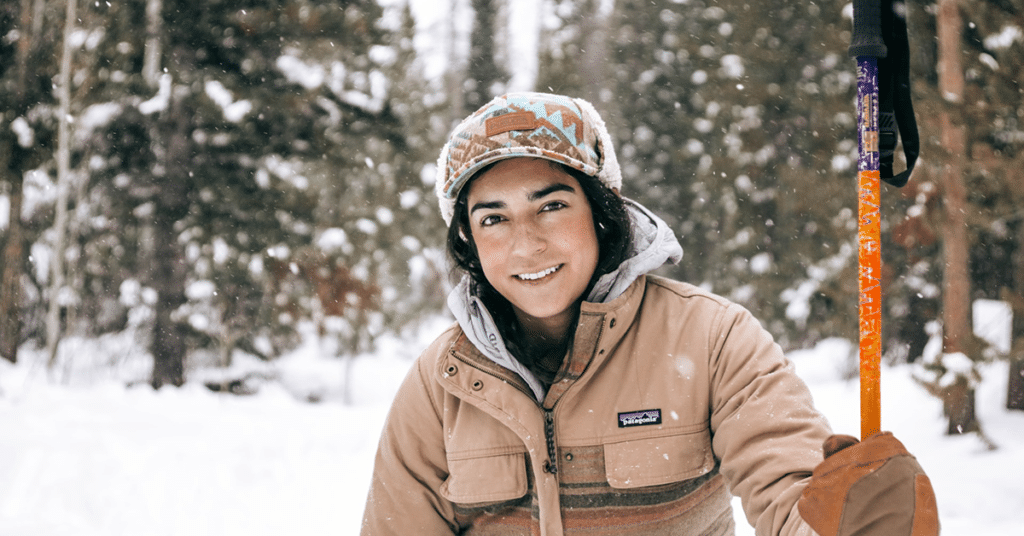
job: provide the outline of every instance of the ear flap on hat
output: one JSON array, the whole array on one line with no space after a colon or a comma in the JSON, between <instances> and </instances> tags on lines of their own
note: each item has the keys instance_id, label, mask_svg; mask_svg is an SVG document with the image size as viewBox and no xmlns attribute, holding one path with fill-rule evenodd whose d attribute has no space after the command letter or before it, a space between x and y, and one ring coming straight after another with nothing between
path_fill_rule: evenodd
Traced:
<instances>
[{"instance_id":1,"label":"ear flap on hat","mask_svg":"<svg viewBox=\"0 0 1024 536\"><path fill-rule=\"evenodd\" d=\"M592 104L581 98L572 99L580 108L597 130L599 138L599 148L602 159L602 164L597 176L609 188L617 191L621 191L622 178L621 171L609 132L605 123Z\"/></svg>"},{"instance_id":2,"label":"ear flap on hat","mask_svg":"<svg viewBox=\"0 0 1024 536\"><path fill-rule=\"evenodd\" d=\"M449 140L443 147L436 165L435 180L435 193L438 199L441 215L447 225L450 225L453 217L454 211L455 200L447 198L444 193L444 189L447 182L448 164L451 143Z\"/></svg>"}]
</instances>

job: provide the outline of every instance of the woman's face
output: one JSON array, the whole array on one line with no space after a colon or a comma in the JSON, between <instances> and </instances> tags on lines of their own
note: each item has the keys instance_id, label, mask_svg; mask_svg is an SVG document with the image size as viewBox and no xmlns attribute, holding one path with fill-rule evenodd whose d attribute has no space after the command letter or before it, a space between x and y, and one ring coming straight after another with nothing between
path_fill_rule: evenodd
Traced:
<instances>
[{"instance_id":1,"label":"woman's face","mask_svg":"<svg viewBox=\"0 0 1024 536\"><path fill-rule=\"evenodd\" d=\"M491 285L510 302L523 328L550 337L562 337L575 318L577 305L587 288L598 263L599 249L590 205L578 181L555 164L543 159L520 157L501 161L473 179L468 186L467 205L470 228L484 274Z\"/></svg>"}]
</instances>

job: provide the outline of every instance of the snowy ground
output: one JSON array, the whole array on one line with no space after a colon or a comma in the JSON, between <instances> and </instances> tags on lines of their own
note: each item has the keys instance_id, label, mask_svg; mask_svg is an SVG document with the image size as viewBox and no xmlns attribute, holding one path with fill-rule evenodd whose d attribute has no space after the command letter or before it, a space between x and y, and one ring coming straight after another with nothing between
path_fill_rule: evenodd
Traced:
<instances>
[{"instance_id":1,"label":"snowy ground","mask_svg":"<svg viewBox=\"0 0 1024 536\"><path fill-rule=\"evenodd\" d=\"M50 377L37 352L25 351L18 367L0 359L0 536L214 535L357 534L378 433L392 396L415 354L441 327L435 321L420 335L385 345L375 356L358 359L353 366L352 405L341 404L338 389L345 370L339 363L319 358L315 347L307 347L281 361L274 370L283 380L250 396L216 394L197 384L155 391L144 385L125 388L125 376L143 378L145 367L121 349L82 344L68 351L76 362ZM1017 535L1024 524L1024 486L1019 461L1024 458L1024 412L1005 411L1006 364L987 365L977 400L977 411L988 434L1000 447L989 452L975 436L945 437L940 404L912 383L908 366L883 369L883 428L894 431L927 470L936 489L945 536ZM816 402L840 431L859 434L857 382L841 381L839 371L849 344L832 339L811 350L790 354L814 392ZM316 405L299 400L311 394L324 400ZM99 365L116 362L115 374ZM753 534L743 524L737 534Z\"/></svg>"}]
</instances>

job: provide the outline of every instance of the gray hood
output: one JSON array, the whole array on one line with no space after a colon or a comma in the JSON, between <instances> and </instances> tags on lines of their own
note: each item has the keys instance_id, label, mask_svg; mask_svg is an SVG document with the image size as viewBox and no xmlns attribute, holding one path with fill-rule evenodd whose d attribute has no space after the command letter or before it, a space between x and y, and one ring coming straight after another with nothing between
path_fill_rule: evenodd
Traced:
<instances>
[{"instance_id":1,"label":"gray hood","mask_svg":"<svg viewBox=\"0 0 1024 536\"><path fill-rule=\"evenodd\" d=\"M601 277L595 284L586 301L597 303L609 302L620 296L638 277L658 268L667 262L678 263L682 257L682 248L673 232L663 220L638 203L623 197L633 223L633 253L616 270ZM499 365L519 374L531 388L537 400L542 401L546 393L543 384L508 352L492 317L480 299L475 295L470 277L465 274L457 286L452 290L447 299L447 304L467 337L480 352Z\"/></svg>"}]
</instances>

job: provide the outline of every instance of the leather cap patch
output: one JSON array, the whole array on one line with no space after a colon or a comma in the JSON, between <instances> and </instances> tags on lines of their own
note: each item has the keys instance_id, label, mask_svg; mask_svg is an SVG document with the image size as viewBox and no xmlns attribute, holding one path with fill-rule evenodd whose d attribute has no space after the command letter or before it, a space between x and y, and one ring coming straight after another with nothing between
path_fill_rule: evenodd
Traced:
<instances>
[{"instance_id":1,"label":"leather cap patch","mask_svg":"<svg viewBox=\"0 0 1024 536\"><path fill-rule=\"evenodd\" d=\"M534 130L537 126L537 122L534 113L526 111L501 115L487 119L485 122L486 136L490 137L512 131L519 131Z\"/></svg>"}]
</instances>

